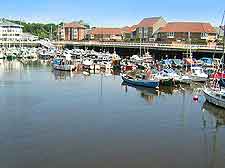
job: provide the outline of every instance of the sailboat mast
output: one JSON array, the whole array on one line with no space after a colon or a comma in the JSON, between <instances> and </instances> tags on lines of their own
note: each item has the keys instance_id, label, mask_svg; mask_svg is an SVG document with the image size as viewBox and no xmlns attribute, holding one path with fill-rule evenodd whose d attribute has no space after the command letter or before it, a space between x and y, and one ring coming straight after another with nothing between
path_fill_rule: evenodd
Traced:
<instances>
[{"instance_id":1,"label":"sailboat mast","mask_svg":"<svg viewBox=\"0 0 225 168\"><path fill-rule=\"evenodd\" d=\"M223 37L223 51L222 64L222 74L224 72L224 64L225 50L225 24L223 24L223 28L222 26L224 36ZM223 76L224 75L222 75L222 76Z\"/></svg>"},{"instance_id":2,"label":"sailboat mast","mask_svg":"<svg viewBox=\"0 0 225 168\"><path fill-rule=\"evenodd\" d=\"M20 43L19 44L20 49L21 47L21 37L20 35L19 41ZM19 24L21 27L21 18Z\"/></svg>"},{"instance_id":3,"label":"sailboat mast","mask_svg":"<svg viewBox=\"0 0 225 168\"><path fill-rule=\"evenodd\" d=\"M50 41L54 40L53 39L53 28L51 24L50 33Z\"/></svg>"},{"instance_id":4,"label":"sailboat mast","mask_svg":"<svg viewBox=\"0 0 225 168\"><path fill-rule=\"evenodd\" d=\"M192 52L191 39L191 32L188 32L188 36L190 48L190 54L191 64L191 68L192 66Z\"/></svg>"},{"instance_id":5,"label":"sailboat mast","mask_svg":"<svg viewBox=\"0 0 225 168\"><path fill-rule=\"evenodd\" d=\"M141 48L142 50L141 45L142 40L140 36L140 58L142 54Z\"/></svg>"}]
</instances>

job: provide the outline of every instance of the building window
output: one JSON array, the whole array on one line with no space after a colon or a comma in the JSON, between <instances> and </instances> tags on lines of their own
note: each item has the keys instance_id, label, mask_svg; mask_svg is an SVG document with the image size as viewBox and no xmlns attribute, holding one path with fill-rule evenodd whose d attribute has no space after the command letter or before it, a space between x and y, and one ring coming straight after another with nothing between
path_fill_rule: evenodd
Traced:
<instances>
[{"instance_id":1,"label":"building window","mask_svg":"<svg viewBox=\"0 0 225 168\"><path fill-rule=\"evenodd\" d=\"M139 28L139 34L142 34L142 28Z\"/></svg>"},{"instance_id":2,"label":"building window","mask_svg":"<svg viewBox=\"0 0 225 168\"><path fill-rule=\"evenodd\" d=\"M175 37L175 33L173 32L168 32L167 34L167 38L174 38Z\"/></svg>"},{"instance_id":3,"label":"building window","mask_svg":"<svg viewBox=\"0 0 225 168\"><path fill-rule=\"evenodd\" d=\"M148 28L146 26L144 29L144 33L148 34L146 33L148 33Z\"/></svg>"},{"instance_id":4,"label":"building window","mask_svg":"<svg viewBox=\"0 0 225 168\"><path fill-rule=\"evenodd\" d=\"M202 33L201 34L201 39L207 39L208 37L208 33L204 33L206 32Z\"/></svg>"}]
</instances>

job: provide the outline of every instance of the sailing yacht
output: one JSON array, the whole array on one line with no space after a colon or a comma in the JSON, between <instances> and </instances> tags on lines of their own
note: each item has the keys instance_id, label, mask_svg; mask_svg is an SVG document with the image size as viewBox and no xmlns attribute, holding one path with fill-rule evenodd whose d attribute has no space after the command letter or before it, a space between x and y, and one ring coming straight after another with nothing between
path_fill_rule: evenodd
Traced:
<instances>
[{"instance_id":1,"label":"sailing yacht","mask_svg":"<svg viewBox=\"0 0 225 168\"><path fill-rule=\"evenodd\" d=\"M203 92L207 101L217 106L219 106L223 108L225 108L225 91L223 88L222 90L218 89L206 88L203 91Z\"/></svg>"},{"instance_id":2,"label":"sailing yacht","mask_svg":"<svg viewBox=\"0 0 225 168\"><path fill-rule=\"evenodd\" d=\"M219 81L215 79L214 78L214 82L213 86L209 87L205 87L205 89L203 89L203 92L205 97L207 101L215 105L220 107L225 108L225 89L223 89ZM223 38L223 55L221 61L222 59L221 65L222 63L222 73L224 70L224 65L225 49L225 35ZM223 28L224 36L225 34L225 28ZM224 11L224 15L225 17L225 13ZM222 79L223 81L223 77L222 75ZM223 21L222 22L223 24Z\"/></svg>"}]
</instances>

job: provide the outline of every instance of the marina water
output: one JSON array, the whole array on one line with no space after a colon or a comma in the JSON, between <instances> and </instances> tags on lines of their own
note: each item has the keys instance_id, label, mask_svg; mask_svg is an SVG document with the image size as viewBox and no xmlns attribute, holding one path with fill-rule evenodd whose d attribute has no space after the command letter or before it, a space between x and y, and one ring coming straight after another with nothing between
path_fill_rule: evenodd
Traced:
<instances>
[{"instance_id":1,"label":"marina water","mask_svg":"<svg viewBox=\"0 0 225 168\"><path fill-rule=\"evenodd\" d=\"M123 84L120 76L100 73L87 76L82 73L53 71L51 67L45 64L35 63L24 65L17 61L2 61L0 67L0 163L3 168L23 168L27 167L38 168L60 168L64 167L71 168L77 167L108 168L122 168L127 167L132 168L143 167L165 168L169 167L178 168L188 168L192 167L203 168L223 167L225 163L225 111L206 102L200 91L202 84L193 84L189 87L181 85L175 88L160 88L159 92L149 89L138 87L127 86ZM199 94L199 101L195 102L192 97Z\"/></svg>"}]
</instances>

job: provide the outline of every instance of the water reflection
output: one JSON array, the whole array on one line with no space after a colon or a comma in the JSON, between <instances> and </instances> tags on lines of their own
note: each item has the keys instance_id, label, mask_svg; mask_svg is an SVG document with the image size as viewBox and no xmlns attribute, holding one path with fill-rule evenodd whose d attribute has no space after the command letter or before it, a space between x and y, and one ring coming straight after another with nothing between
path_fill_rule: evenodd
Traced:
<instances>
[{"instance_id":1,"label":"water reflection","mask_svg":"<svg viewBox=\"0 0 225 168\"><path fill-rule=\"evenodd\" d=\"M210 103L206 101L203 105L202 108L203 113L207 112L215 117L215 124L214 122L215 127L220 127L225 125L225 110Z\"/></svg>"},{"instance_id":2,"label":"water reflection","mask_svg":"<svg viewBox=\"0 0 225 168\"><path fill-rule=\"evenodd\" d=\"M184 95L188 93L191 94L196 92L201 89L199 85L189 86L185 85L181 85L176 87L168 87L164 86L159 88L159 90L153 89L154 88L149 88L138 86L134 86L136 85L129 84L125 82L121 82L123 83L121 84L124 88L125 92L128 92L129 88L135 88L139 93L140 91L140 96L144 98L144 99L150 103L153 103L154 101L154 97L156 97L166 95L175 95L173 94L183 95L184 98L186 96Z\"/></svg>"},{"instance_id":3,"label":"water reflection","mask_svg":"<svg viewBox=\"0 0 225 168\"><path fill-rule=\"evenodd\" d=\"M10 62L10 73L4 71L1 81L7 83L1 87L0 105L2 110L0 114L1 125L0 129L1 139L0 148L4 155L0 159L2 167L19 168L40 166L38 167L46 167L46 161L53 168L65 167L69 164L73 167L127 167L132 168L136 167L185 168L194 167L203 168L224 167L224 127L224 110L207 103L203 100L193 104L193 95L203 86L196 84L189 86L182 85L177 87L161 87L159 91L151 89L129 85L122 83L122 93L121 89L121 77L103 73L86 76L79 72L72 72L52 71L51 67L34 62L26 65ZM14 85L12 88L7 85ZM22 78L17 77L21 74ZM56 81L63 80L63 82Z\"/></svg>"},{"instance_id":4,"label":"water reflection","mask_svg":"<svg viewBox=\"0 0 225 168\"><path fill-rule=\"evenodd\" d=\"M70 80L72 78L73 74L72 72L67 71L63 71L53 70L52 73L53 71L54 79L57 80Z\"/></svg>"},{"instance_id":5,"label":"water reflection","mask_svg":"<svg viewBox=\"0 0 225 168\"><path fill-rule=\"evenodd\" d=\"M20 71L24 69L22 68L24 68L22 63L16 60L10 61L2 59L0 59L0 71L3 72L7 72Z\"/></svg>"},{"instance_id":6,"label":"water reflection","mask_svg":"<svg viewBox=\"0 0 225 168\"><path fill-rule=\"evenodd\" d=\"M13 60L9 61L9 60L0 59L0 71L3 72L18 72L26 70L27 71L31 69L39 69L43 67L47 67L49 68L52 67L48 64L43 63L41 60L35 60L31 61L31 60L27 62L22 60Z\"/></svg>"},{"instance_id":7,"label":"water reflection","mask_svg":"<svg viewBox=\"0 0 225 168\"><path fill-rule=\"evenodd\" d=\"M141 97L142 97L148 102L151 104L153 104L154 100L154 99L157 95L158 97L160 92L154 89L150 88L143 87L139 86L137 86L124 82L123 81L121 85L124 86L125 92L128 92L128 89L129 87L134 88L139 92Z\"/></svg>"}]
</instances>

